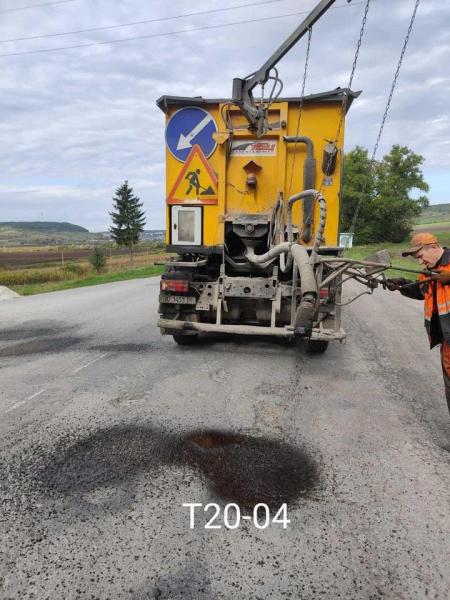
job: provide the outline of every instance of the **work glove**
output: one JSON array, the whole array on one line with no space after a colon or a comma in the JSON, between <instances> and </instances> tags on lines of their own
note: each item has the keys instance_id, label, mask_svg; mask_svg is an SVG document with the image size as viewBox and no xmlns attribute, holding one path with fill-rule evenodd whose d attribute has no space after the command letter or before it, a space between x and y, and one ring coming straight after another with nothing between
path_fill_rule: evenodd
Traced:
<instances>
[{"instance_id":1,"label":"work glove","mask_svg":"<svg viewBox=\"0 0 450 600\"><path fill-rule=\"evenodd\" d=\"M450 283L450 271L444 270L443 270L438 273L430 277L431 280L436 281L439 283L443 285L448 284Z\"/></svg>"},{"instance_id":2,"label":"work glove","mask_svg":"<svg viewBox=\"0 0 450 600\"><path fill-rule=\"evenodd\" d=\"M386 280L386 284L387 288L391 291L394 291L399 290L401 286L405 284L405 279L403 278L389 278L387 279Z\"/></svg>"}]
</instances>

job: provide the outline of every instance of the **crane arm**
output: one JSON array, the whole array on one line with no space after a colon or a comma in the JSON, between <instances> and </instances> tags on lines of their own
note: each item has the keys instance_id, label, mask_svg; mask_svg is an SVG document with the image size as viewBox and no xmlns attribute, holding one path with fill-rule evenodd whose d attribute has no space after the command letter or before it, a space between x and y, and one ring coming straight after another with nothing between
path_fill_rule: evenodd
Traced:
<instances>
[{"instance_id":1,"label":"crane arm","mask_svg":"<svg viewBox=\"0 0 450 600\"><path fill-rule=\"evenodd\" d=\"M258 71L244 79L233 79L232 102L239 107L249 122L251 127L258 128L260 136L264 135L265 131L264 123L266 114L263 106L256 106L253 96L253 89L258 85L264 85L267 81L271 70L308 31L327 10L333 5L336 0L321 0L319 3L289 37L272 55L262 66Z\"/></svg>"}]
</instances>

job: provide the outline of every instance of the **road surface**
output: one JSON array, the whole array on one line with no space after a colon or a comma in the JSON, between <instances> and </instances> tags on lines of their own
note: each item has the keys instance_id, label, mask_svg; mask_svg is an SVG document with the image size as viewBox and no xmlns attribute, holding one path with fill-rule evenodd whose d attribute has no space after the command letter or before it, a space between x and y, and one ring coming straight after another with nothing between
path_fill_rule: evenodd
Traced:
<instances>
[{"instance_id":1,"label":"road surface","mask_svg":"<svg viewBox=\"0 0 450 600\"><path fill-rule=\"evenodd\" d=\"M170 337L161 337L156 327L159 279L150 278L0 301L0 598L5 599L75 599L246 600L339 598L352 600L450 598L450 506L450 421L445 402L438 350L429 351L422 321L422 304L380 289L345 308L346 345L332 344L325 355L310 356L282 340L214 336L201 338L195 347L178 347ZM260 502L259 510L255 524L252 507ZM195 503L192 529L189 503Z\"/></svg>"}]
</instances>

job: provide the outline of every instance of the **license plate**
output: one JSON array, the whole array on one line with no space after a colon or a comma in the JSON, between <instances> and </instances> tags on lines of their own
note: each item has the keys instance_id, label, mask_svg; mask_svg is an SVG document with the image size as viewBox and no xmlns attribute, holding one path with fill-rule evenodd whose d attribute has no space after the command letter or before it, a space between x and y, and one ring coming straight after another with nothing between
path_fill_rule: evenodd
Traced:
<instances>
[{"instance_id":1,"label":"license plate","mask_svg":"<svg viewBox=\"0 0 450 600\"><path fill-rule=\"evenodd\" d=\"M158 300L162 303L185 304L196 304L196 298L192 296L180 296L161 294Z\"/></svg>"}]
</instances>

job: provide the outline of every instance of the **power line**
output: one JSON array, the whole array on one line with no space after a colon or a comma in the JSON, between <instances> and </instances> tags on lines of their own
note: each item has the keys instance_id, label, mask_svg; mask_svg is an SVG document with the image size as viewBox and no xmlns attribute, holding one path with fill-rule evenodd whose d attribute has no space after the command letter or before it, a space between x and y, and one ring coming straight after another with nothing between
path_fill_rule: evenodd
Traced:
<instances>
[{"instance_id":1,"label":"power line","mask_svg":"<svg viewBox=\"0 0 450 600\"><path fill-rule=\"evenodd\" d=\"M282 0L264 0L255 3L247 4L197 12L154 19L115 25L99 27L88 29L84 29L58 33L45 34L34 36L10 39L0 40L0 43L14 42L39 39L60 36L70 35L83 33L87 33L125 27L152 23L171 20L208 14L226 11L261 5L274 3L284 1ZM67 1L74 1L72 0L64 0Z\"/></svg>"},{"instance_id":2,"label":"power line","mask_svg":"<svg viewBox=\"0 0 450 600\"><path fill-rule=\"evenodd\" d=\"M215 29L225 27L229 27L237 25L248 24L284 18L305 14L309 14L309 11L303 11L284 15L280 15L230 23L206 26L202 27L175 31L162 33L152 34L127 38L82 44L60 47L4 54L0 54L0 58L5 57L27 55L52 52L63 50L84 48L109 44L120 43L137 40L147 39L187 33ZM360 2L354 2L340 6L330 8L330 10L335 9L346 8L360 4L366 4L362 1Z\"/></svg>"},{"instance_id":3,"label":"power line","mask_svg":"<svg viewBox=\"0 0 450 600\"><path fill-rule=\"evenodd\" d=\"M56 0L58 1L49 2L40 4L32 5L11 9L4 10L0 11L0 14L11 12L13 12L33 8L58 4L76 1L74 0Z\"/></svg>"}]
</instances>

